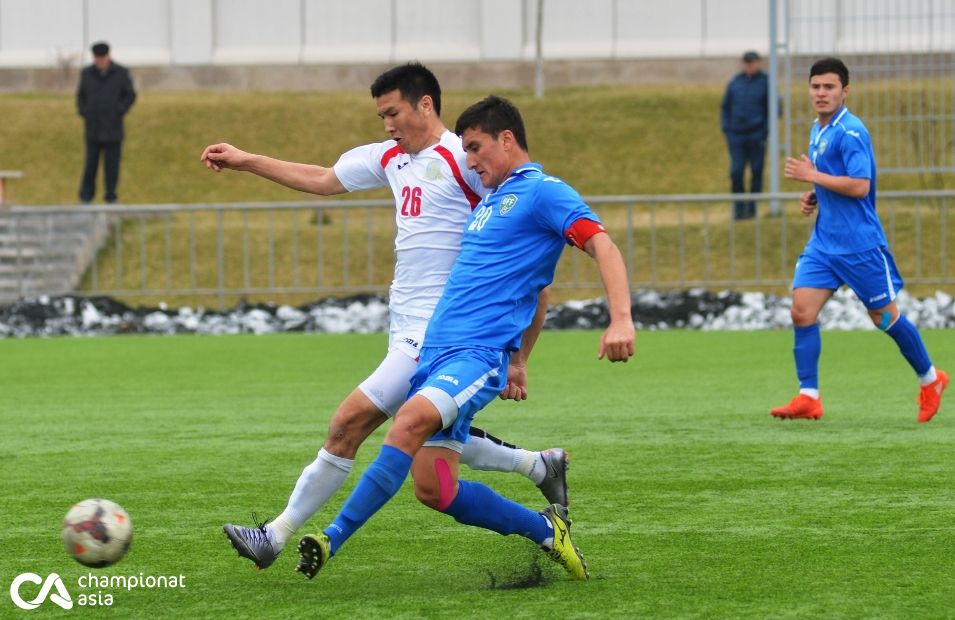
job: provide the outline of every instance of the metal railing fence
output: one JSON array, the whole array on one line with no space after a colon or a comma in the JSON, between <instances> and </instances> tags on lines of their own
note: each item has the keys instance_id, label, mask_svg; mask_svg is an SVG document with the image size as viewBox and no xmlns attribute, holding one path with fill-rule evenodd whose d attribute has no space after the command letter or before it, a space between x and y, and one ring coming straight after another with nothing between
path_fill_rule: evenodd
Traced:
<instances>
[{"instance_id":1,"label":"metal railing fence","mask_svg":"<svg viewBox=\"0 0 955 620\"><path fill-rule=\"evenodd\" d=\"M84 295L110 295L135 305L155 305L161 301L227 307L241 300L299 304L319 297L366 293L386 293L394 271L395 206L391 200L340 200L328 201L178 205L124 205L6 208L2 213L8 221L8 238L24 238L20 231L56 229L55 220L83 214L109 222L109 231L95 258L86 267L78 292ZM701 287L787 293L794 263L811 231L813 219L800 215L796 193L743 195L758 204L759 217L749 220L733 220L733 194L596 196L585 198L600 216L626 259L632 287L664 290ZM951 215L955 191L886 191L879 193L879 212L897 262L909 287L955 289L955 229ZM597 268L584 253L568 249L561 260L554 283L555 295L565 299L602 295ZM21 259L22 251L8 249L1 264L0 277L22 297L56 293L29 279L29 265ZM779 215L770 215L769 204L774 201L783 206Z\"/></svg>"},{"instance_id":2,"label":"metal railing fence","mask_svg":"<svg viewBox=\"0 0 955 620\"><path fill-rule=\"evenodd\" d=\"M880 175L901 174L919 174L924 188L940 188L938 175L955 171L955 151L951 148L955 133L955 4L950 1L912 0L905 2L875 2L871 0L782 0L781 10L785 26L771 43L784 57L780 86L785 88L788 100L785 128L789 154L805 151L809 129L815 117L808 99L808 78L811 64L823 56L838 56L845 59L850 71L849 107L879 139L875 145Z\"/></svg>"}]
</instances>

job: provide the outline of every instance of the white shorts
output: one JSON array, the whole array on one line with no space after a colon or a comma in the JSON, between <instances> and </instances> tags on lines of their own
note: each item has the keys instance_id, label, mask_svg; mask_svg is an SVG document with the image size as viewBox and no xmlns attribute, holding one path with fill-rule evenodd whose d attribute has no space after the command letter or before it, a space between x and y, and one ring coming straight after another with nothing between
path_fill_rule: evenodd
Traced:
<instances>
[{"instance_id":1,"label":"white shorts","mask_svg":"<svg viewBox=\"0 0 955 620\"><path fill-rule=\"evenodd\" d=\"M427 325L429 319L407 315L391 313L388 354L374 372L357 387L388 417L393 417L399 408L408 398L412 378L416 370L419 352Z\"/></svg>"}]
</instances>

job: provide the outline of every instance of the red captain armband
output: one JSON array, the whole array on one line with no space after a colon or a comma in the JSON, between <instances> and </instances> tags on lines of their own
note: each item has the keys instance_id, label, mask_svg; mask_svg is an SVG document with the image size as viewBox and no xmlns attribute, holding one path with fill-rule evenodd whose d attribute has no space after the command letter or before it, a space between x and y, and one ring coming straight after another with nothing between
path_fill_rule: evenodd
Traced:
<instances>
[{"instance_id":1,"label":"red captain armband","mask_svg":"<svg viewBox=\"0 0 955 620\"><path fill-rule=\"evenodd\" d=\"M574 222L571 227L566 230L564 234L569 243L582 250L586 242L593 236L598 233L605 232L604 226L598 222L588 219L581 218Z\"/></svg>"}]
</instances>

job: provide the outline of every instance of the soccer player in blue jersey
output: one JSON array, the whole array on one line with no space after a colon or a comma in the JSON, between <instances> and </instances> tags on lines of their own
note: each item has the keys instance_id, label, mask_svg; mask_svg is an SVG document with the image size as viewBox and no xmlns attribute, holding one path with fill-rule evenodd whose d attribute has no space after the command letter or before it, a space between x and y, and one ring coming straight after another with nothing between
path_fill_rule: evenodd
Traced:
<instances>
[{"instance_id":1,"label":"soccer player in blue jersey","mask_svg":"<svg viewBox=\"0 0 955 620\"><path fill-rule=\"evenodd\" d=\"M849 92L849 71L840 59L826 58L815 63L810 70L810 97L818 118L810 132L809 154L798 159L788 158L785 165L785 177L814 185L814 189L804 193L799 203L806 217L818 212L814 230L795 267L791 313L795 334L794 357L801 392L787 404L770 410L773 417L819 419L823 414L818 381L818 365L821 349L818 315L835 290L843 284L848 285L865 305L874 324L896 342L903 356L916 372L920 382L918 422L928 422L938 411L942 394L948 383L948 375L933 366L918 330L899 311L895 299L903 284L876 212L876 165L869 133L862 121L849 112L845 105Z\"/></svg>"},{"instance_id":2,"label":"soccer player in blue jersey","mask_svg":"<svg viewBox=\"0 0 955 620\"><path fill-rule=\"evenodd\" d=\"M537 543L576 580L590 577L581 554L571 541L566 508L555 503L539 513L506 499L483 484L458 479L458 460L474 415L500 393L507 383L522 384L526 360L544 320L539 294L551 281L564 246L568 243L582 249L595 259L608 297L610 324L600 339L598 358L607 357L611 362L626 361L635 353L628 278L622 256L594 213L574 189L530 161L523 122L517 108L505 100L491 95L461 113L454 132L462 137L468 167L478 173L484 186L492 189L475 208L466 227L461 250L428 327L410 398L398 411L376 460L368 467L339 514L321 534L304 537L298 546L302 557L298 569L311 579L345 541L396 493L412 468L416 497L427 506L451 516L459 522L489 529L504 535L519 534Z\"/></svg>"}]
</instances>

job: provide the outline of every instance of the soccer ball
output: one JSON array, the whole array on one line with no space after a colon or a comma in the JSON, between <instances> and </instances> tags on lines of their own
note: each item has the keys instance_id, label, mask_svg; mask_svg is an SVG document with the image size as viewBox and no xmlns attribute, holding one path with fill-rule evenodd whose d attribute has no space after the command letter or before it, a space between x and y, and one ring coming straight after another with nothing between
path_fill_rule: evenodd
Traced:
<instances>
[{"instance_id":1,"label":"soccer ball","mask_svg":"<svg viewBox=\"0 0 955 620\"><path fill-rule=\"evenodd\" d=\"M82 501L74 505L67 514L63 522L62 536L67 552L80 563L89 567L100 568L112 565L122 559L131 544L133 531L130 519L125 510L117 504L109 500L96 498Z\"/></svg>"}]
</instances>

